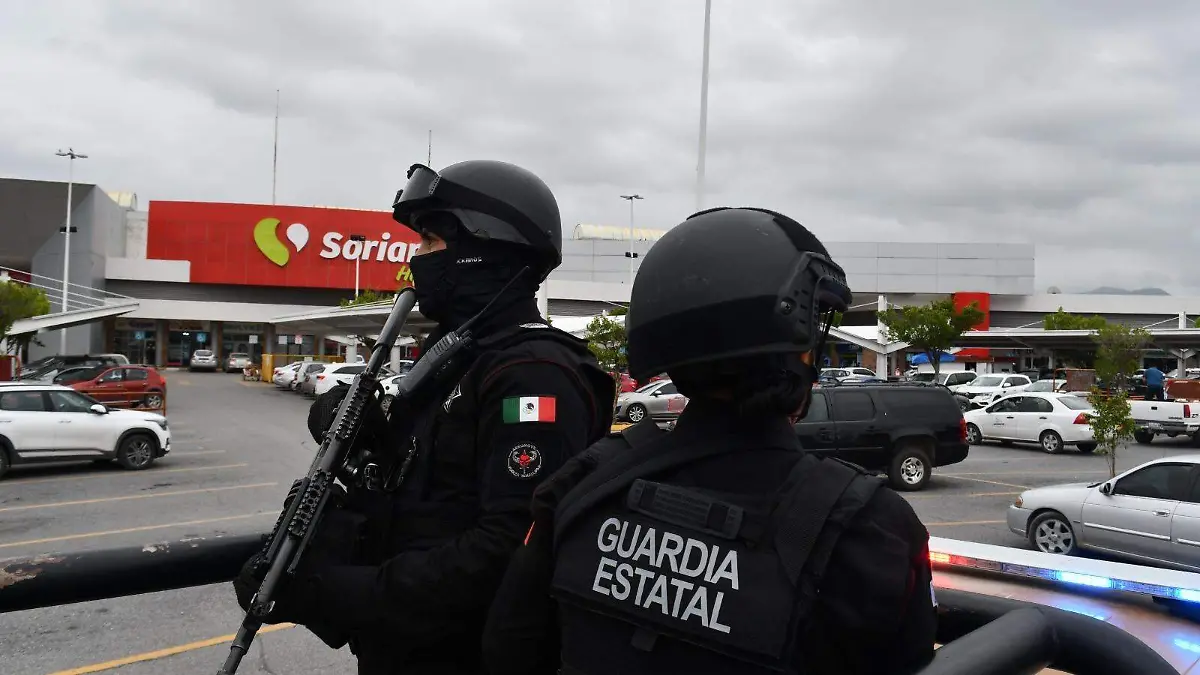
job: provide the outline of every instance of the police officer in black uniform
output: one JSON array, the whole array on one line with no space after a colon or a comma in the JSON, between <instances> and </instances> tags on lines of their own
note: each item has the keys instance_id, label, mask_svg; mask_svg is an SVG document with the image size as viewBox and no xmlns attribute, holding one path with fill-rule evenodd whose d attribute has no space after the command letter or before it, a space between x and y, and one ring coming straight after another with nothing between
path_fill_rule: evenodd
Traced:
<instances>
[{"instance_id":1,"label":"police officer in black uniform","mask_svg":"<svg viewBox=\"0 0 1200 675\"><path fill-rule=\"evenodd\" d=\"M437 172L416 164L394 205L394 219L421 234L421 246L410 262L419 312L438 324L426 346L471 320L476 347L451 361L434 385L418 392L415 400L398 400L391 405L387 426L375 425L366 433L370 443L390 445L396 466L404 466L403 479L376 490L353 490L325 520L312 553L284 590L269 622L302 622L334 649L348 642L359 661L359 673L480 673L480 637L490 600L529 525L529 506L534 487L609 431L615 383L598 365L584 341L549 326L536 307L537 287L561 261L561 224L557 203L548 187L530 171L498 161L464 161ZM345 388L319 398L310 412L310 431L318 440L328 427ZM234 585L245 608L262 576L261 566L252 558Z\"/></svg>"},{"instance_id":2,"label":"police officer in black uniform","mask_svg":"<svg viewBox=\"0 0 1200 675\"><path fill-rule=\"evenodd\" d=\"M846 310L852 297L843 273L817 238L796 221L769 210L720 208L698 213L666 233L647 253L634 285L627 321L629 370L639 379L665 370L690 401L670 433L644 421L593 445L540 486L534 497L532 528L498 592L484 635L485 662L492 674L561 672L567 675L678 673L801 673L805 674L910 673L933 657L935 614L927 531L908 504L879 479L854 466L802 452L792 425L806 413L833 312Z\"/></svg>"}]
</instances>

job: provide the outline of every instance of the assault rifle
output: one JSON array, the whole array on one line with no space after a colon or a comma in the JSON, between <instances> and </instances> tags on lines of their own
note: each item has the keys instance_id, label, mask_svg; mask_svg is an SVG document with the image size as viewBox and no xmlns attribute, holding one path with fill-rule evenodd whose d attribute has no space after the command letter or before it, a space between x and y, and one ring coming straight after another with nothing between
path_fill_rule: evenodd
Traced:
<instances>
[{"instance_id":1,"label":"assault rifle","mask_svg":"<svg viewBox=\"0 0 1200 675\"><path fill-rule=\"evenodd\" d=\"M363 426L367 406L375 404L372 400L378 387L378 377L416 302L414 290L408 287L397 294L390 312L363 372L356 376L338 407L335 417L307 473L294 491L295 495L285 507L271 535L266 560L268 570L247 611L219 675L233 675L274 605L277 591L284 576L294 574L325 512L337 478L348 484L357 483L359 459L354 451L355 442Z\"/></svg>"}]
</instances>

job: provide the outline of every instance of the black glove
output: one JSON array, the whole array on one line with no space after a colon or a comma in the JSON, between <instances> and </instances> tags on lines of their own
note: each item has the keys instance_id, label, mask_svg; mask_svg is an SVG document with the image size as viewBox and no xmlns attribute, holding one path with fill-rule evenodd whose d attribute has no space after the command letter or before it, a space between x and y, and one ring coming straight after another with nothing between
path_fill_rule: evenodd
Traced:
<instances>
[{"instance_id":1,"label":"black glove","mask_svg":"<svg viewBox=\"0 0 1200 675\"><path fill-rule=\"evenodd\" d=\"M330 505L313 535L294 576L284 575L274 595L274 606L263 622L269 624L288 622L304 625L332 648L337 649L346 643L346 638L335 628L330 626L320 607L321 573L333 566L352 563L357 548L358 538L364 517L345 508L347 499L343 489L335 483L330 496ZM271 535L263 535L263 548L245 563L233 583L239 605L247 611L268 570L267 559ZM301 480L295 480L284 500L283 511L287 510L300 491Z\"/></svg>"},{"instance_id":2,"label":"black glove","mask_svg":"<svg viewBox=\"0 0 1200 675\"><path fill-rule=\"evenodd\" d=\"M334 421L339 406L349 391L349 384L338 384L326 392L318 396L310 407L307 423L308 428L313 439L318 443L322 442L325 434Z\"/></svg>"}]
</instances>

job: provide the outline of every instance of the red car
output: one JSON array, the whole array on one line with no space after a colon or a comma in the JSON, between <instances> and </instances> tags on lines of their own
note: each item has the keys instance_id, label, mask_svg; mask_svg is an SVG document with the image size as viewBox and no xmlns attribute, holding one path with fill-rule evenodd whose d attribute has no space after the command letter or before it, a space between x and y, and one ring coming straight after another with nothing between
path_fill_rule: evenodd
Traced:
<instances>
[{"instance_id":1,"label":"red car","mask_svg":"<svg viewBox=\"0 0 1200 675\"><path fill-rule=\"evenodd\" d=\"M153 409L162 409L165 403L166 391L166 381L154 367L142 365L124 365L108 368L99 373L93 379L70 383L70 387L87 395L106 405L117 407L141 407Z\"/></svg>"}]
</instances>

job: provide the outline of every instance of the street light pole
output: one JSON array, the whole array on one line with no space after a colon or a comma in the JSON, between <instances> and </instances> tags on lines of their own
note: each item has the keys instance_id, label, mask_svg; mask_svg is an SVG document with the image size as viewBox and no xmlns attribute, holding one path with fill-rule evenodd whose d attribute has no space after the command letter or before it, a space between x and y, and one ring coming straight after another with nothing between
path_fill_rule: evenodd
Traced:
<instances>
[{"instance_id":1,"label":"street light pole","mask_svg":"<svg viewBox=\"0 0 1200 675\"><path fill-rule=\"evenodd\" d=\"M629 261L629 281L631 288L634 281L634 260L636 256L634 249L634 200L640 200L645 198L637 194L621 195L620 197L629 201L630 209L629 234L629 241L630 249L628 253Z\"/></svg>"},{"instance_id":2,"label":"street light pole","mask_svg":"<svg viewBox=\"0 0 1200 675\"><path fill-rule=\"evenodd\" d=\"M360 242L360 249L358 254L355 258L355 298L359 297L360 277L360 264L363 252L362 247L365 246L366 236L359 234L351 234L348 240Z\"/></svg>"},{"instance_id":3,"label":"street light pole","mask_svg":"<svg viewBox=\"0 0 1200 675\"><path fill-rule=\"evenodd\" d=\"M698 156L695 204L696 212L702 211L703 207L705 184L706 138L708 100L709 62L711 15L711 0L706 0L705 5L703 40L702 70Z\"/></svg>"},{"instance_id":4,"label":"street light pole","mask_svg":"<svg viewBox=\"0 0 1200 675\"><path fill-rule=\"evenodd\" d=\"M55 155L69 158L69 169L66 216L66 225L60 230L65 234L64 245L64 253L62 287L61 294L61 311L65 313L68 308L69 259L70 251L70 236L74 229L71 225L73 201L73 163L75 159L87 159L87 155L75 152L70 146L66 152L59 150ZM65 326L60 333L60 354L66 354L67 346L67 330Z\"/></svg>"}]
</instances>

